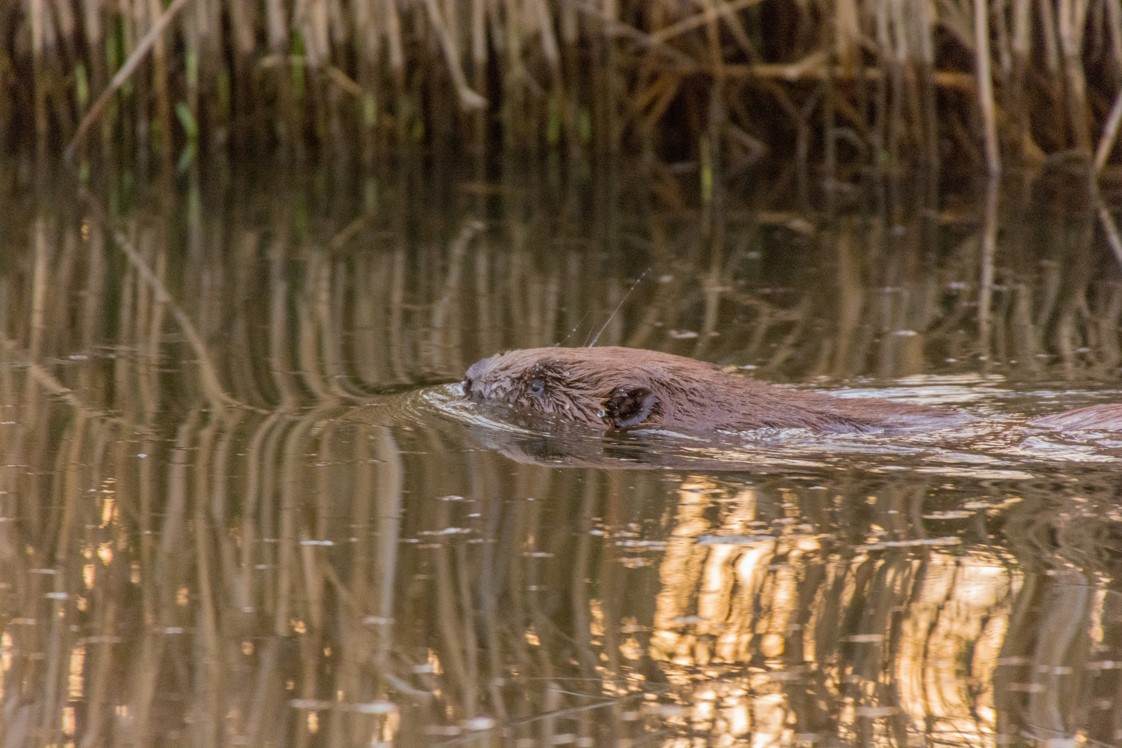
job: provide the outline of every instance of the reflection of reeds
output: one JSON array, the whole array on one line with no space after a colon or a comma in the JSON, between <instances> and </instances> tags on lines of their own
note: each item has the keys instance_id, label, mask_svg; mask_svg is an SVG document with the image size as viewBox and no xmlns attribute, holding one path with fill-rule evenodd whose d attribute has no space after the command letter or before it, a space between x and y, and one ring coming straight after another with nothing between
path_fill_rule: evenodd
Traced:
<instances>
[{"instance_id":1,"label":"reflection of reeds","mask_svg":"<svg viewBox=\"0 0 1122 748\"><path fill-rule=\"evenodd\" d=\"M1050 563L1048 524L1063 517L1035 506L1014 512L1008 531L1042 547L1016 553L1033 581L984 541L946 549L923 514L931 486L925 482L843 479L828 493L774 480L748 485L682 478L677 497L665 491L667 476L515 467L497 454L463 457L437 429L403 433L351 408L324 408L286 417L190 411L152 438L103 419L67 418L69 402L37 408L65 426L54 433L30 411L13 414L24 427L28 471L3 471L5 513L22 521L1 522L6 714L0 733L7 742L162 742L283 744L320 734L347 743L396 738L418 744L443 731L498 724L505 735L547 741L574 733L608 744L659 725L670 731L790 730L777 717L795 718L799 734L836 730L867 742L908 734L907 715L928 714L927 734L989 741L1050 710L1081 725L1088 692L1106 695L1114 664L1077 652L1077 660L1103 670L1080 680L1078 693L1051 687L1023 704L994 684L1051 682L1052 673L1018 675L1022 663L1061 669L1069 662L1062 645L1100 628L1112 637L1113 590L1105 574L1117 565L1116 528L1091 511L1056 535L1088 576L1058 588L1032 567ZM1066 596L1042 618L1030 612L1050 595ZM1109 735L1110 712L1104 711L1094 734ZM1024 654L1038 636L1057 645ZM1103 552L1077 560L1093 538ZM1014 724L993 723L995 704ZM444 470L425 469L436 454Z\"/></svg>"},{"instance_id":2,"label":"reflection of reeds","mask_svg":"<svg viewBox=\"0 0 1122 748\"><path fill-rule=\"evenodd\" d=\"M138 222L113 218L91 197L84 219L63 210L19 224L25 204L16 193L8 223L27 248L6 260L7 355L27 363L40 386L92 413L105 412L113 395L115 414L132 424L148 423L160 409L194 403L200 393L218 409L231 404L270 411L363 399L372 392L458 377L475 358L507 348L590 341L645 346L732 363L754 363L769 377L850 376L868 373L896 377L937 368L1015 370L1028 377L1105 378L1120 362L1119 318L1122 290L1108 278L1118 240L1108 208L1050 215L1040 210L1051 198L987 191L982 213L933 215L922 204L898 203L868 217L723 212L719 229L698 229L693 212L642 217L627 212L628 194L599 196L592 207L571 196L504 193L501 222L484 225L472 204L420 227L401 220L414 188L390 182L376 205L355 204L312 223L319 199L297 190L270 205L267 225L246 223L257 207L239 200L240 186L211 197L189 196L182 214L172 206ZM792 252L812 279L785 277ZM100 361L99 365L47 366L50 358ZM536 212L528 205L541 198L559 207ZM169 250L172 241L193 249L183 254ZM106 345L122 349L106 358Z\"/></svg>"},{"instance_id":3,"label":"reflection of reeds","mask_svg":"<svg viewBox=\"0 0 1122 748\"><path fill-rule=\"evenodd\" d=\"M928 481L835 484L836 494L777 483L736 488L683 479L677 496L667 474L551 470L465 449L449 425L405 409L419 383L456 377L477 356L511 346L576 343L608 322L602 342L631 342L762 366L768 376L907 374L948 358L986 355L992 367L1024 367L1024 376L1095 378L1117 366L1121 290L1099 278L1094 212L1043 217L1030 232L1011 220L1005 240L992 215L1031 213L1012 197L993 195L980 216L939 215L897 203L867 217L721 213L700 230L694 213L628 214L629 190L591 202L514 189L487 208L419 194L415 183L386 181L376 200L347 202L354 185L334 185L327 198L308 185L254 202L241 184L218 196L187 193L142 213L91 208L10 193L2 222L15 229L0 275L0 411L0 622L5 671L0 739L11 744L157 742L278 744L323 735L345 744L400 737L404 745L432 739L425 727L464 730L497 722L507 735L545 742L570 733L611 743L646 731L645 693L672 709L651 720L671 731L721 727L746 714L759 727L779 702L807 733L840 726L869 741L907 732L901 714L885 720L868 715L936 702L957 728L983 734L996 728L977 711L999 700L986 686L1003 621L1016 630L1005 646L1022 658L1035 636L1099 631L1111 638L1112 554L1076 555L1078 548L1110 546L1115 531L1099 517L1052 528L1029 512L1035 543L1055 536L1088 577L1077 622L1026 615L1039 592L983 546L960 556L926 542ZM734 531L763 537L724 544L696 542L697 536ZM1074 697L1024 709L1080 716ZM1106 690L1106 677L1082 680L1076 696ZM619 301L646 267L654 268L610 322ZM980 302L990 310L984 330L973 323ZM914 546L861 547L880 537ZM813 277L809 287L786 275L792 267Z\"/></svg>"},{"instance_id":4,"label":"reflection of reeds","mask_svg":"<svg viewBox=\"0 0 1122 748\"><path fill-rule=\"evenodd\" d=\"M309 145L344 156L357 150L368 156L422 143L506 146L516 150L556 148L572 153L640 148L704 161L707 148L722 151L731 170L756 160L765 147L803 160L824 148L832 164L841 159L882 166L921 161L933 166L949 153L997 171L1002 160L1035 161L1043 154L1074 150L1102 165L1116 136L1119 85L1122 81L1122 14L1114 0L955 0L937 3L814 0L795 4L770 0L720 0L692 5L668 0L598 3L522 0L491 2L312 0L218 3L195 0L56 3L26 0L0 12L0 92L0 137L35 140L42 154L59 141L103 157L149 149L169 157L178 148L276 145L297 153Z\"/></svg>"}]
</instances>

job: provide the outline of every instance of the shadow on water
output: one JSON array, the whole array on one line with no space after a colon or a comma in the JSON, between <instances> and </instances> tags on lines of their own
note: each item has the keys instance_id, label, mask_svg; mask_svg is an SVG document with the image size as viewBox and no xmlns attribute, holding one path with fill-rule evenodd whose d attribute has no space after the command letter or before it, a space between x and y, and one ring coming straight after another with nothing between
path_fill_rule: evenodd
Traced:
<instances>
[{"instance_id":1,"label":"shadow on water","mask_svg":"<svg viewBox=\"0 0 1122 748\"><path fill-rule=\"evenodd\" d=\"M5 332L0 369L0 734L6 744L456 744L773 743L978 745L1054 738L1113 744L1122 740L1122 509L1115 443L1015 433L1027 417L1118 398L1122 278L1096 212L1064 210L1036 195L1001 194L1000 226L972 203L868 205L830 215L762 192L721 218L658 204L637 184L604 194L575 181L461 182L430 194L416 181L228 177L212 191L100 188L77 200L64 180L5 194L0 315ZM600 326L647 267L651 276L609 321L600 342L655 347L741 367L762 379L962 407L980 416L978 429L903 444L875 436L830 440L790 433L751 435L723 444L657 434L595 439L515 427L465 407L452 383L474 359L505 348L578 342Z\"/></svg>"}]
</instances>

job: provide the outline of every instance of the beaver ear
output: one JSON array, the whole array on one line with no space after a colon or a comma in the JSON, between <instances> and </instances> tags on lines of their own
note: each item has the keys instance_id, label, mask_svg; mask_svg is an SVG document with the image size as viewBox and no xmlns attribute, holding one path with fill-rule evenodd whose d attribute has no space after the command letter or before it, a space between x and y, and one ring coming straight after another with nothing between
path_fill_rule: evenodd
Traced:
<instances>
[{"instance_id":1,"label":"beaver ear","mask_svg":"<svg viewBox=\"0 0 1122 748\"><path fill-rule=\"evenodd\" d=\"M600 415L611 429L626 430L644 426L649 418L658 411L657 399L653 392L643 386L620 386L615 389L602 405Z\"/></svg>"}]
</instances>

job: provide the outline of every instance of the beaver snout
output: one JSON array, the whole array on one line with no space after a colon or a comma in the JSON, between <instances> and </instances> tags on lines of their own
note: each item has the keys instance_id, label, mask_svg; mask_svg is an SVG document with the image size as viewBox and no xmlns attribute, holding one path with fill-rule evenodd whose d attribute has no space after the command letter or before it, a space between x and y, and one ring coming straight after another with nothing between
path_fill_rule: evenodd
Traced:
<instances>
[{"instance_id":1,"label":"beaver snout","mask_svg":"<svg viewBox=\"0 0 1122 748\"><path fill-rule=\"evenodd\" d=\"M496 357L492 356L476 362L467 369L461 385L465 396L474 401L482 401L486 395L485 387L481 386L481 381L487 371L493 363Z\"/></svg>"},{"instance_id":2,"label":"beaver snout","mask_svg":"<svg viewBox=\"0 0 1122 748\"><path fill-rule=\"evenodd\" d=\"M464 396L469 399L477 402L483 400L483 393L479 386L476 378L466 374L461 383L461 386Z\"/></svg>"}]
</instances>

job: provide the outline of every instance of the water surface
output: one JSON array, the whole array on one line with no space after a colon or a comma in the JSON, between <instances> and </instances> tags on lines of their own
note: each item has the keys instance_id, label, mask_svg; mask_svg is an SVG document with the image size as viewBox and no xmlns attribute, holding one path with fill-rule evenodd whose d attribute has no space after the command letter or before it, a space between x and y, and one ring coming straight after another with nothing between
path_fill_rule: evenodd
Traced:
<instances>
[{"instance_id":1,"label":"water surface","mask_svg":"<svg viewBox=\"0 0 1122 748\"><path fill-rule=\"evenodd\" d=\"M81 185L69 177L4 176L0 233L0 689L3 741L12 744L308 745L397 744L893 745L1112 744L1122 743L1121 436L1042 434L1024 426L1032 416L1122 398L1122 279L1098 205L1049 180L1017 190L934 196L895 184L805 200L779 178L699 207L634 166L603 174L457 172L453 178L422 165L382 176L213 171L162 184L118 176ZM599 438L510 425L462 400L456 383L470 362L505 348L589 342L650 347L717 362L770 382L964 409L979 416L968 428L901 439L770 432L701 440L660 433Z\"/></svg>"}]
</instances>

